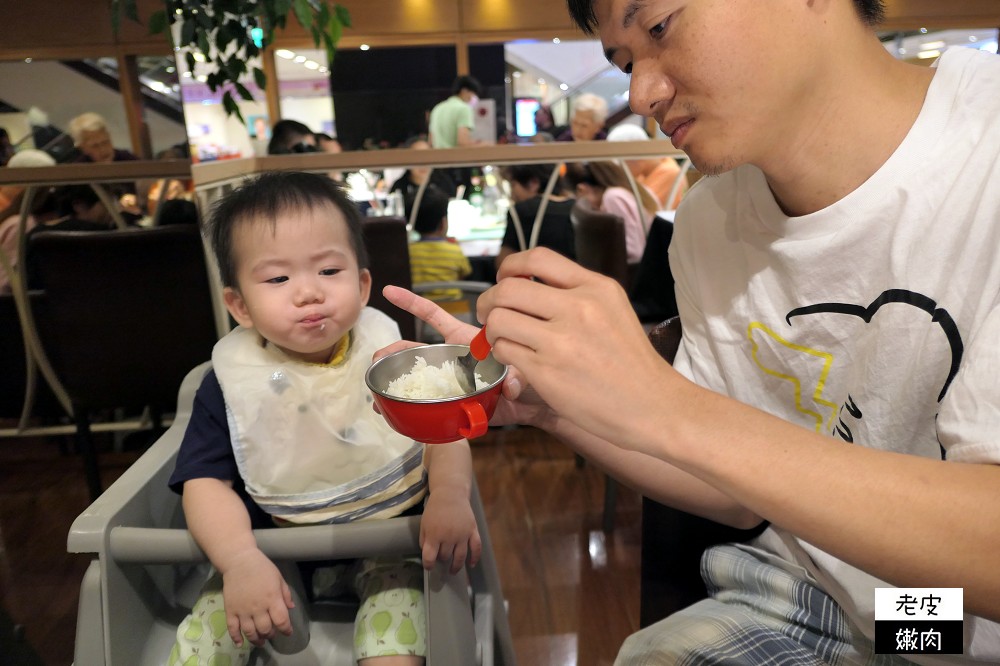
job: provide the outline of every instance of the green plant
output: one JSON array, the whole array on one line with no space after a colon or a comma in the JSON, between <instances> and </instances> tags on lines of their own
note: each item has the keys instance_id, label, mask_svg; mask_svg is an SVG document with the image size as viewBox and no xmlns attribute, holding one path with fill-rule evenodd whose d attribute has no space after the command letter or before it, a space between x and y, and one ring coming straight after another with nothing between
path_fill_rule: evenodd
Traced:
<instances>
[{"instance_id":1,"label":"green plant","mask_svg":"<svg viewBox=\"0 0 1000 666\"><path fill-rule=\"evenodd\" d=\"M253 100L252 94L239 79L250 74L259 89L264 90L267 84L266 74L259 66L248 66L248 61L258 55L273 39L275 29L285 29L289 13L293 13L300 24L311 33L316 46L323 44L331 66L343 28L351 26L349 11L343 6L323 0L164 0L166 7L151 14L147 23L151 34L165 33L174 48L183 51L189 71L194 71L196 61L195 54L200 53L215 70L207 75L206 83L213 92L224 88L222 102L227 115L236 115L243 122L243 118L233 94L234 90L244 100ZM135 0L110 0L113 29L118 34L122 17L141 23ZM179 39L174 43L174 24L179 24Z\"/></svg>"}]
</instances>

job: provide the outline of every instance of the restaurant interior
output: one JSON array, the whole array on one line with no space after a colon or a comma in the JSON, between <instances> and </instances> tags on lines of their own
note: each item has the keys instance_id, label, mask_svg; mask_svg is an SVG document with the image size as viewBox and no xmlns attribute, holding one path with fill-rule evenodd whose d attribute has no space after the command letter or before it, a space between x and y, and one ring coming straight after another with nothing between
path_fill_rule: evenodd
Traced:
<instances>
[{"instance_id":1,"label":"restaurant interior","mask_svg":"<svg viewBox=\"0 0 1000 666\"><path fill-rule=\"evenodd\" d=\"M90 186L111 211L109 234L161 233L127 250L131 261L120 262L114 247L49 245L47 285L62 284L63 294L34 289L24 267L11 267L0 307L0 665L143 664L177 611L171 586L204 559L183 528L177 501L164 484L200 377L215 342L232 328L214 261L198 232L213 204L253 175L278 169L323 173L341 181L363 215L373 264L373 305L396 319L404 338L434 341L432 332L378 295L381 285L399 284L423 293L446 287L462 293L448 299L448 310L471 318L478 294L495 283L496 265L514 209L508 167L539 164L558 173L572 163L619 162L638 200L638 187L625 162L673 157L680 170L655 216L670 222L679 196L701 176L655 125L628 108L628 79L606 61L598 43L574 27L563 3L525 0L342 0L350 16L332 60L293 19L253 61L268 77L267 87L245 82L253 99L237 101L240 115L227 114L221 92L207 84L212 64L198 56L193 70L184 54L141 22L124 20L116 33L107 0L15 3L0 22L0 123L11 144L6 158L31 149L52 156L51 166L0 167L0 192L19 196L12 229L15 252L25 253L25 220L31 204L55 187ZM625 637L701 594L696 555L687 544L652 535L653 526L675 520L544 432L526 426L487 427L471 444L481 532L488 535L490 555L455 605L440 578L428 578L442 611L437 664L490 663L553 666L612 664ZM992 0L889 0L879 37L894 56L928 65L949 47L997 51L1000 10ZM411 170L441 171L467 178L448 202L448 236L461 247L472 271L450 284L413 282L407 244L417 239L413 219L390 187ZM578 203L573 214L578 262L617 279L628 292L643 278L642 265L627 260L622 224ZM407 143L427 138L429 110L450 95L453 80L471 74L482 86L475 107L475 146L415 151ZM608 104L603 129L634 125L649 135L649 141L543 141L536 111L549 108L555 128L567 129L582 95L597 95ZM103 116L112 143L138 160L81 164L68 127L73 118L89 111ZM268 154L271 130L280 120L294 120L337 140L337 149ZM137 215L124 215L115 188L126 181L144 192L165 192L176 182L176 199L191 203L191 224L168 224L168 196L150 197ZM651 336L661 335L668 358L671 332L658 324L675 312L659 301L638 313ZM385 537L402 553L413 546L412 521ZM305 550L366 537L317 535ZM164 3L139 0L138 15L143 21ZM521 249L537 239L517 228ZM661 570L688 566L668 581ZM290 659L256 663L321 663Z\"/></svg>"}]
</instances>

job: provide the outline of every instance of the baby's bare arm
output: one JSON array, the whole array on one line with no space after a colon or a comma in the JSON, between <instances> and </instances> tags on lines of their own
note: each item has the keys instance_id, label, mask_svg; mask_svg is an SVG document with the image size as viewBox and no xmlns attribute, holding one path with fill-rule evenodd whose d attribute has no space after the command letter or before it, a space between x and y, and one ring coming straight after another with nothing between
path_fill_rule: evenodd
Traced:
<instances>
[{"instance_id":1,"label":"baby's bare arm","mask_svg":"<svg viewBox=\"0 0 1000 666\"><path fill-rule=\"evenodd\" d=\"M288 587L275 566L257 547L247 510L229 482L208 478L188 480L184 485L183 505L189 530L214 566L223 575L223 593L229 632L235 644L240 645L244 634L251 643L259 646L278 631L288 635L292 632L287 609L293 606Z\"/></svg>"},{"instance_id":2,"label":"baby's bare arm","mask_svg":"<svg viewBox=\"0 0 1000 666\"><path fill-rule=\"evenodd\" d=\"M452 574L458 572L466 562L472 567L477 563L481 554L481 541L470 502L473 474L469 443L463 440L448 444L428 445L425 457L425 465L428 471L429 496L421 523L420 540L425 568L431 568L437 560L449 562Z\"/></svg>"}]
</instances>

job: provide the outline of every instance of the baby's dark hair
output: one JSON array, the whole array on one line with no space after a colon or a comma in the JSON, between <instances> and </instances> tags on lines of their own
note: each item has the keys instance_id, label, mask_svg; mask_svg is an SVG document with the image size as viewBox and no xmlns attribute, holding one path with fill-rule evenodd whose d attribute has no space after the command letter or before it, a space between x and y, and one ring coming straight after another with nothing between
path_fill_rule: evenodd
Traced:
<instances>
[{"instance_id":1,"label":"baby's dark hair","mask_svg":"<svg viewBox=\"0 0 1000 666\"><path fill-rule=\"evenodd\" d=\"M442 219L447 218L449 198L443 191L432 185L428 185L423 194L414 222L414 230L422 235L434 233L440 226ZM405 209L408 220L411 216L416 196L409 196L405 202Z\"/></svg>"},{"instance_id":2,"label":"baby's dark hair","mask_svg":"<svg viewBox=\"0 0 1000 666\"><path fill-rule=\"evenodd\" d=\"M586 35L595 35L598 28L598 22L594 8L594 0L567 0L569 12L572 19ZM858 14L862 21L869 26L875 26L883 20L885 11L884 0L853 0Z\"/></svg>"},{"instance_id":3,"label":"baby's dark hair","mask_svg":"<svg viewBox=\"0 0 1000 666\"><path fill-rule=\"evenodd\" d=\"M368 268L369 261L362 230L363 220L357 207L340 185L325 175L302 172L276 171L264 173L250 180L215 204L207 228L207 234L219 266L220 276L224 286L238 288L236 259L234 249L234 230L238 225L267 222L272 229L277 225L279 215L305 209L333 206L341 212L347 225L350 241L360 269Z\"/></svg>"}]
</instances>

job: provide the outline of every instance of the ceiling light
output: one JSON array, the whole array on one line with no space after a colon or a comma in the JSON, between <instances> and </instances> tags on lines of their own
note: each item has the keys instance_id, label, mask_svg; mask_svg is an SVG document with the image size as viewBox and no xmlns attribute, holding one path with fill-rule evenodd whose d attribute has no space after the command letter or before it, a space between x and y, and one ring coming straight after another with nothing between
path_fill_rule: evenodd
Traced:
<instances>
[{"instance_id":1,"label":"ceiling light","mask_svg":"<svg viewBox=\"0 0 1000 666\"><path fill-rule=\"evenodd\" d=\"M941 50L927 50L925 51L921 51L916 55L920 59L927 59L936 58L941 55Z\"/></svg>"},{"instance_id":2,"label":"ceiling light","mask_svg":"<svg viewBox=\"0 0 1000 666\"><path fill-rule=\"evenodd\" d=\"M921 45L921 50L932 50L944 48L948 44L944 41L939 40L939 41L928 42Z\"/></svg>"},{"instance_id":3,"label":"ceiling light","mask_svg":"<svg viewBox=\"0 0 1000 666\"><path fill-rule=\"evenodd\" d=\"M521 72L519 71L515 71L511 74L514 78L518 78L521 76Z\"/></svg>"},{"instance_id":4,"label":"ceiling light","mask_svg":"<svg viewBox=\"0 0 1000 666\"><path fill-rule=\"evenodd\" d=\"M564 91L568 90L569 87L568 84L564 83L560 83L559 88Z\"/></svg>"},{"instance_id":5,"label":"ceiling light","mask_svg":"<svg viewBox=\"0 0 1000 666\"><path fill-rule=\"evenodd\" d=\"M304 63L304 67L311 70L316 70L319 68L319 64L314 61L310 60L308 60Z\"/></svg>"},{"instance_id":6,"label":"ceiling light","mask_svg":"<svg viewBox=\"0 0 1000 666\"><path fill-rule=\"evenodd\" d=\"M275 51L275 55L285 59L291 59L295 57L294 52L286 49L279 49Z\"/></svg>"},{"instance_id":7,"label":"ceiling light","mask_svg":"<svg viewBox=\"0 0 1000 666\"><path fill-rule=\"evenodd\" d=\"M193 56L196 61L199 62L205 62L206 58L204 54L200 52L194 52Z\"/></svg>"},{"instance_id":8,"label":"ceiling light","mask_svg":"<svg viewBox=\"0 0 1000 666\"><path fill-rule=\"evenodd\" d=\"M561 42L560 38L556 37L557 38L553 38L552 42L555 44L559 44Z\"/></svg>"},{"instance_id":9,"label":"ceiling light","mask_svg":"<svg viewBox=\"0 0 1000 666\"><path fill-rule=\"evenodd\" d=\"M919 30L921 34L925 34L928 32L927 28L923 27L922 26Z\"/></svg>"},{"instance_id":10,"label":"ceiling light","mask_svg":"<svg viewBox=\"0 0 1000 666\"><path fill-rule=\"evenodd\" d=\"M294 57L293 62L298 63L302 63L306 61L308 59L304 56L300 55Z\"/></svg>"},{"instance_id":11,"label":"ceiling light","mask_svg":"<svg viewBox=\"0 0 1000 666\"><path fill-rule=\"evenodd\" d=\"M173 66L169 66L164 70L168 73L174 73L176 70L177 69Z\"/></svg>"},{"instance_id":12,"label":"ceiling light","mask_svg":"<svg viewBox=\"0 0 1000 666\"><path fill-rule=\"evenodd\" d=\"M24 60L25 63L29 63L29 64L34 60L30 57L26 57Z\"/></svg>"},{"instance_id":13,"label":"ceiling light","mask_svg":"<svg viewBox=\"0 0 1000 666\"><path fill-rule=\"evenodd\" d=\"M363 51L368 51L370 48L371 47L367 44L361 44L360 46L360 50Z\"/></svg>"}]
</instances>

